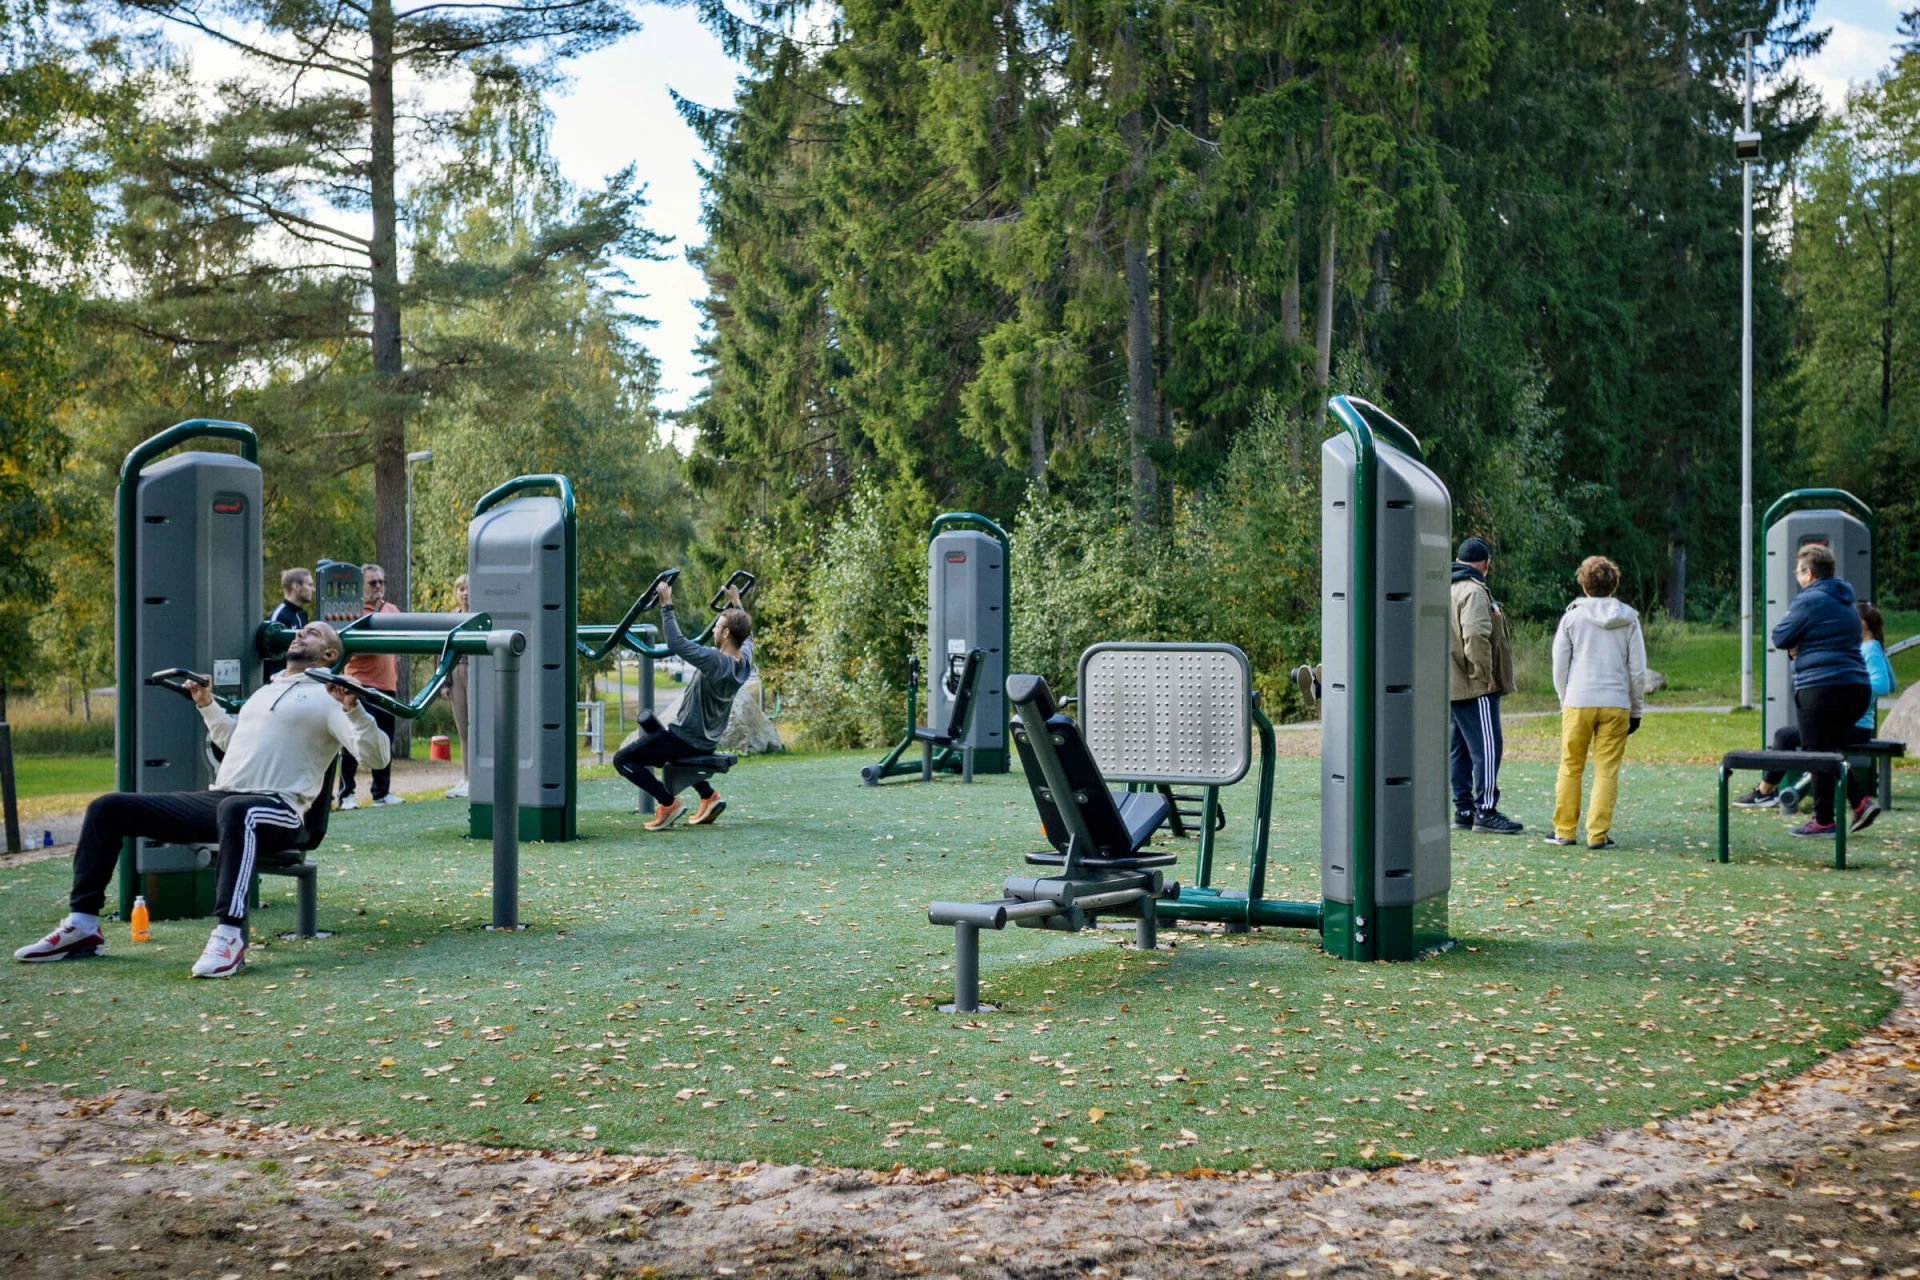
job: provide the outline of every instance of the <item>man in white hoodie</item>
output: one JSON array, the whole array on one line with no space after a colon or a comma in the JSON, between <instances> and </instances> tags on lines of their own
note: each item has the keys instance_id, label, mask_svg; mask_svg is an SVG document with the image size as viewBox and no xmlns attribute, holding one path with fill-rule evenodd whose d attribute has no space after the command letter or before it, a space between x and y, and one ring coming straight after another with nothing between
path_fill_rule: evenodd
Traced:
<instances>
[{"instance_id":1,"label":"man in white hoodie","mask_svg":"<svg viewBox=\"0 0 1920 1280\"><path fill-rule=\"evenodd\" d=\"M1582 780L1589 752L1594 758L1595 778L1587 816L1587 844L1594 850L1614 847L1610 832L1627 737L1639 728L1644 706L1647 667L1644 640L1636 611L1613 597L1621 576L1616 565L1605 557L1588 556L1575 575L1585 595L1567 605L1553 642L1553 680L1561 706L1562 756L1550 844L1572 846L1579 818Z\"/></svg>"},{"instance_id":2,"label":"man in white hoodie","mask_svg":"<svg viewBox=\"0 0 1920 1280\"><path fill-rule=\"evenodd\" d=\"M247 896L257 857L290 848L303 831L309 812L329 800L322 793L327 769L342 749L354 752L374 768L387 765L390 741L352 692L307 679L308 668L331 667L343 651L340 635L326 623L314 620L298 630L288 650L285 669L248 698L235 718L215 703L206 683L196 683L192 693L214 745L225 752L211 789L204 792L108 794L88 806L76 848L69 915L46 937L15 952L15 958L28 964L100 956L106 947L99 918L124 839L145 837L172 843L217 843L217 924L191 974L196 978L227 979L244 969Z\"/></svg>"}]
</instances>

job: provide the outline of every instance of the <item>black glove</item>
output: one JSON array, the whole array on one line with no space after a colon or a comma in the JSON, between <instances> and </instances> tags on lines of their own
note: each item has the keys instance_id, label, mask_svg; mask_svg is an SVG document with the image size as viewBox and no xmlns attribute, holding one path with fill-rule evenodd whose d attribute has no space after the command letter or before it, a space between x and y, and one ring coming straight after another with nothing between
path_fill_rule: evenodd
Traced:
<instances>
[{"instance_id":1,"label":"black glove","mask_svg":"<svg viewBox=\"0 0 1920 1280\"><path fill-rule=\"evenodd\" d=\"M1629 735L1637 732L1641 725L1642 719L1640 716L1631 716L1629 724Z\"/></svg>"}]
</instances>

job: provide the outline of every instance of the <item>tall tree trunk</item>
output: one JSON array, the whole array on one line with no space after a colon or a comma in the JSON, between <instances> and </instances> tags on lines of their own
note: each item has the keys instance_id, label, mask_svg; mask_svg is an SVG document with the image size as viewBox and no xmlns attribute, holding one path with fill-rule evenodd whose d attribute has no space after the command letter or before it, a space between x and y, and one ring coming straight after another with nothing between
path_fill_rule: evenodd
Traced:
<instances>
[{"instance_id":1,"label":"tall tree trunk","mask_svg":"<svg viewBox=\"0 0 1920 1280\"><path fill-rule=\"evenodd\" d=\"M1676 536L1671 547L1671 561L1666 606L1669 617L1676 621L1685 621L1686 561L1686 545Z\"/></svg>"},{"instance_id":2,"label":"tall tree trunk","mask_svg":"<svg viewBox=\"0 0 1920 1280\"><path fill-rule=\"evenodd\" d=\"M370 54L370 194L372 233L370 252L372 305L371 340L375 393L372 421L376 558L386 571L389 599L404 607L411 604L406 521L406 441L402 391L401 312L397 223L394 64L395 17L392 0L373 0L369 18ZM410 722L400 721L393 746L395 755L405 755L410 747ZM401 697L410 693L410 661L399 662Z\"/></svg>"},{"instance_id":3,"label":"tall tree trunk","mask_svg":"<svg viewBox=\"0 0 1920 1280\"><path fill-rule=\"evenodd\" d=\"M1030 407L1030 447L1029 470L1030 479L1044 495L1047 489L1046 472L1048 461L1047 441L1037 369L1030 381L1029 391Z\"/></svg>"},{"instance_id":4,"label":"tall tree trunk","mask_svg":"<svg viewBox=\"0 0 1920 1280\"><path fill-rule=\"evenodd\" d=\"M1889 431L1892 390L1894 317L1897 298L1895 277L1896 237L1895 201L1896 193L1891 163L1888 168L1884 219L1887 231L1885 251L1883 255L1884 303L1881 323L1882 349L1880 403L1880 429L1883 439Z\"/></svg>"},{"instance_id":5,"label":"tall tree trunk","mask_svg":"<svg viewBox=\"0 0 1920 1280\"><path fill-rule=\"evenodd\" d=\"M1321 251L1316 291L1316 324L1314 337L1316 353L1314 381L1321 394L1313 417L1317 421L1324 421L1326 410L1326 391L1330 382L1336 272L1336 244L1337 222L1331 196L1323 217L1320 237ZM1329 174L1337 182L1337 163L1329 148Z\"/></svg>"},{"instance_id":6,"label":"tall tree trunk","mask_svg":"<svg viewBox=\"0 0 1920 1280\"><path fill-rule=\"evenodd\" d=\"M1296 356L1302 337L1300 271L1301 235L1296 191L1285 250L1286 264L1281 300L1281 323L1289 368L1296 380L1300 370ZM1302 461L1301 421L1296 401L1289 400L1285 415L1288 423L1287 448L1290 467L1297 475ZM1290 134L1287 143L1287 158L1283 185L1291 189L1297 181L1300 169L1297 139Z\"/></svg>"},{"instance_id":7,"label":"tall tree trunk","mask_svg":"<svg viewBox=\"0 0 1920 1280\"><path fill-rule=\"evenodd\" d=\"M1123 244L1123 267L1126 297L1126 323L1133 525L1137 535L1157 523L1159 504L1158 474L1149 452L1157 434L1150 273L1148 259L1149 197L1144 188L1146 177L1146 147L1140 106L1134 101L1120 119L1118 128L1129 155L1129 198ZM1124 23L1119 34L1120 53L1117 92L1123 102L1136 98L1139 80L1138 51L1132 23Z\"/></svg>"},{"instance_id":8,"label":"tall tree trunk","mask_svg":"<svg viewBox=\"0 0 1920 1280\"><path fill-rule=\"evenodd\" d=\"M1369 247L1370 278L1367 299L1367 308L1370 319L1367 336L1368 355L1377 370L1384 362L1383 350L1385 319L1392 307L1391 278L1391 232L1383 227L1376 235Z\"/></svg>"}]
</instances>

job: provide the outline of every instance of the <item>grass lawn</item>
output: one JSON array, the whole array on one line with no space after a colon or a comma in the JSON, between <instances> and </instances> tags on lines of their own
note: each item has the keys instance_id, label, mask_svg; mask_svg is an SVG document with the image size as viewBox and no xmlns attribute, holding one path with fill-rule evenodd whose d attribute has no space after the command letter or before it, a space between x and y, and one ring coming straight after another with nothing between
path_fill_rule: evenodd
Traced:
<instances>
[{"instance_id":1,"label":"grass lawn","mask_svg":"<svg viewBox=\"0 0 1920 1280\"><path fill-rule=\"evenodd\" d=\"M30 799L73 794L96 795L113 789L116 778L114 757L107 756L20 756L15 759L16 788L20 799Z\"/></svg>"},{"instance_id":2,"label":"grass lawn","mask_svg":"<svg viewBox=\"0 0 1920 1280\"><path fill-rule=\"evenodd\" d=\"M1529 1145L1697 1107L1796 1071L1877 1021L1894 1000L1875 967L1906 951L1915 926L1916 791L1850 847L1852 870L1833 873L1826 844L1787 839L1777 816L1739 812L1734 864L1712 863L1711 772L1639 757L1627 768L1613 854L1540 845L1551 767L1519 762L1503 778L1526 837L1458 836L1452 918L1459 947L1426 964L1358 966L1327 959L1304 932L1166 934L1178 948L1149 956L1124 947L1130 930L1064 934L1009 929L983 938L983 991L1003 1012L959 1019L933 1007L951 994L951 932L924 923L929 899L992 896L1035 842L1035 811L1018 777L861 789L855 756L750 759L726 780L730 807L720 826L643 834L623 782L584 783L581 843L523 849L522 935L487 934L488 848L461 838L465 808L448 801L337 815L321 857L321 921L336 937L257 948L249 974L225 983L186 979L207 925L167 921L139 948L114 924L104 960L12 969L0 1002L0 1083L58 1082L77 1094L131 1086L216 1113L502 1144L685 1152L704 1157L1004 1170L1314 1166ZM1317 763L1281 761L1270 893L1317 897ZM0 936L27 941L59 916L69 868L47 861L0 874ZM1249 783L1229 798L1221 878L1243 875ZM286 890L270 881L257 935L292 925Z\"/></svg>"}]
</instances>

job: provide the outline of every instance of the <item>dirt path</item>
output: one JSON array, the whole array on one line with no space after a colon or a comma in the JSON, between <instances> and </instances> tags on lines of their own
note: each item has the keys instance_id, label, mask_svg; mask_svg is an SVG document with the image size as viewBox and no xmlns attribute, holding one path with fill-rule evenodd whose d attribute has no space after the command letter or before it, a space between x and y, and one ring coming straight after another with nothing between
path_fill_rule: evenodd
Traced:
<instances>
[{"instance_id":1,"label":"dirt path","mask_svg":"<svg viewBox=\"0 0 1920 1280\"><path fill-rule=\"evenodd\" d=\"M53 1091L0 1092L0 1266L10 1278L164 1274L236 1280L277 1277L393 1277L838 1276L1198 1277L1368 1275L1403 1277L1737 1275L1747 1280L1920 1274L1920 1117L1920 969L1899 975L1903 1003L1875 1034L1804 1075L1709 1112L1508 1157L1431 1162L1379 1171L1143 1180L950 1178L589 1155L504 1152L220 1121L134 1096L66 1100Z\"/></svg>"}]
</instances>

